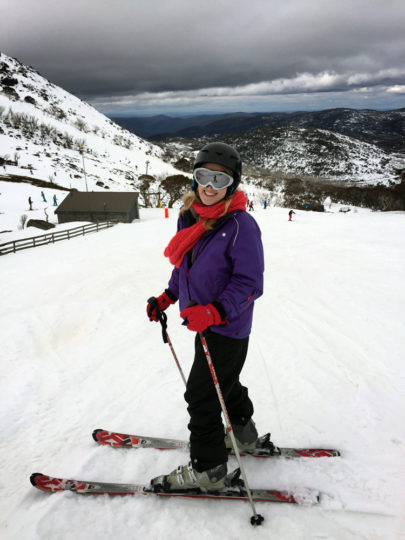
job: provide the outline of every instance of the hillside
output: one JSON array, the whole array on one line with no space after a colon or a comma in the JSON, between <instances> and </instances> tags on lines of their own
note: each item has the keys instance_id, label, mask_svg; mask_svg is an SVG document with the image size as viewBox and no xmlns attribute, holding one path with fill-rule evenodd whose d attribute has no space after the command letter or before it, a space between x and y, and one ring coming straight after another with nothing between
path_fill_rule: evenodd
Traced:
<instances>
[{"instance_id":1,"label":"hillside","mask_svg":"<svg viewBox=\"0 0 405 540\"><path fill-rule=\"evenodd\" d=\"M112 189L117 191L136 189L139 176L147 172L154 175L174 174L178 171L169 163L163 161L161 148L142 139L122 128L84 102L47 80L33 69L1 53L0 58L0 174L15 180L22 176L42 181L56 183L60 188L86 190L86 181L88 190ZM84 163L80 151L83 150Z\"/></svg>"},{"instance_id":2,"label":"hillside","mask_svg":"<svg viewBox=\"0 0 405 540\"><path fill-rule=\"evenodd\" d=\"M398 181L396 169L405 168L405 155L399 154L390 154L371 144L365 143L353 138L326 130L301 127L263 127L235 135L224 137L225 141L237 147L246 161L271 171L278 171L291 174L312 176L338 180L345 180L355 184L375 184L381 182L387 184Z\"/></svg>"},{"instance_id":3,"label":"hillside","mask_svg":"<svg viewBox=\"0 0 405 540\"><path fill-rule=\"evenodd\" d=\"M174 130L170 135L152 135L150 139L163 140L162 147L167 148L173 143L181 144L186 142L195 149L201 144L201 140L221 139L238 148L244 161L254 168L262 168L275 173L280 172L289 175L303 175L348 182L358 185L374 185L380 183L387 185L398 182L398 170L405 169L405 154L393 149L404 151L405 145L405 110L391 111L359 111L348 109L334 109L329 111L294 113L273 113L259 114L237 113L214 117L209 115L181 118L160 117L144 118L122 118L116 120L135 132L139 126L141 131L150 133L160 127ZM175 130L184 124L188 127Z\"/></svg>"}]
</instances>

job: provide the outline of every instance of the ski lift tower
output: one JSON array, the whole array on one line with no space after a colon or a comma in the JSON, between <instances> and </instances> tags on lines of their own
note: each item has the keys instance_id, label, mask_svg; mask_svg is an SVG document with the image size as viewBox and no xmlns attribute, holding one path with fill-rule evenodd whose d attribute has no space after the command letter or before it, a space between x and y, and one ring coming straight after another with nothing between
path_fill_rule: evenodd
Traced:
<instances>
[{"instance_id":1,"label":"ski lift tower","mask_svg":"<svg viewBox=\"0 0 405 540\"><path fill-rule=\"evenodd\" d=\"M83 171L85 179L86 191L88 192L87 178L86 174L84 158L84 147L85 146L81 145L79 147L79 153L81 154L83 163Z\"/></svg>"}]
</instances>

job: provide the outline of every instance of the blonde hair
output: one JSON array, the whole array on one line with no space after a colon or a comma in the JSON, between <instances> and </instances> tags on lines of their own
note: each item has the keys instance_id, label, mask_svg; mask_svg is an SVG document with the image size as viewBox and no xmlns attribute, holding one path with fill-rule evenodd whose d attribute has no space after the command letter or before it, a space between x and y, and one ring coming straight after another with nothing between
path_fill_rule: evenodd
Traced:
<instances>
[{"instance_id":1,"label":"blonde hair","mask_svg":"<svg viewBox=\"0 0 405 540\"><path fill-rule=\"evenodd\" d=\"M188 192L184 195L183 200L183 206L180 211L180 215L181 215L192 207L195 202L202 203L196 192L192 192ZM204 222L204 228L208 231L213 229L216 222L222 217L227 214L230 205L233 197L233 193L229 198L225 200L224 210L220 218L216 219L209 219Z\"/></svg>"}]
</instances>

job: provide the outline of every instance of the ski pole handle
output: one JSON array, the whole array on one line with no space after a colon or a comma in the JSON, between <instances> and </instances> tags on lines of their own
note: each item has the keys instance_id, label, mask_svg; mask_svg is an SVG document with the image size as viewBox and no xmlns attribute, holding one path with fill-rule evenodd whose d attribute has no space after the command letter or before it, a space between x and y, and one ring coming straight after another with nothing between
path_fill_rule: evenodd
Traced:
<instances>
[{"instance_id":1,"label":"ski pole handle","mask_svg":"<svg viewBox=\"0 0 405 540\"><path fill-rule=\"evenodd\" d=\"M150 297L147 301L151 306L151 308L155 310L157 319L160 323L162 327L162 338L164 343L167 343L167 316L164 312L159 310L158 303L156 297Z\"/></svg>"},{"instance_id":2,"label":"ski pole handle","mask_svg":"<svg viewBox=\"0 0 405 540\"><path fill-rule=\"evenodd\" d=\"M198 305L198 303L194 300L190 300L187 304L186 308L192 307ZM182 325L187 326L189 323L188 319L186 318L185 318L182 323Z\"/></svg>"}]
</instances>

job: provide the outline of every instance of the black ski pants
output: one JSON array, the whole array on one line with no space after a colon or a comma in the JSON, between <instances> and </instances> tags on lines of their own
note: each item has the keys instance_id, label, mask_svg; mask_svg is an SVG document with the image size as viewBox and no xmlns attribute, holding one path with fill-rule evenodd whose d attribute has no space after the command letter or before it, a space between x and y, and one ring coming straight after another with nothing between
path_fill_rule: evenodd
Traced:
<instances>
[{"instance_id":1,"label":"black ski pants","mask_svg":"<svg viewBox=\"0 0 405 540\"><path fill-rule=\"evenodd\" d=\"M224 439L224 427L222 421L220 404L199 335L195 336L195 356L186 387L185 399L188 403L190 439L190 454L193 467L200 472L209 469L227 461L227 454ZM231 424L245 425L253 414L253 405L248 395L248 390L239 381L239 376L244 364L247 354L249 338L239 339L230 338L207 330L204 334L230 418Z\"/></svg>"}]
</instances>

